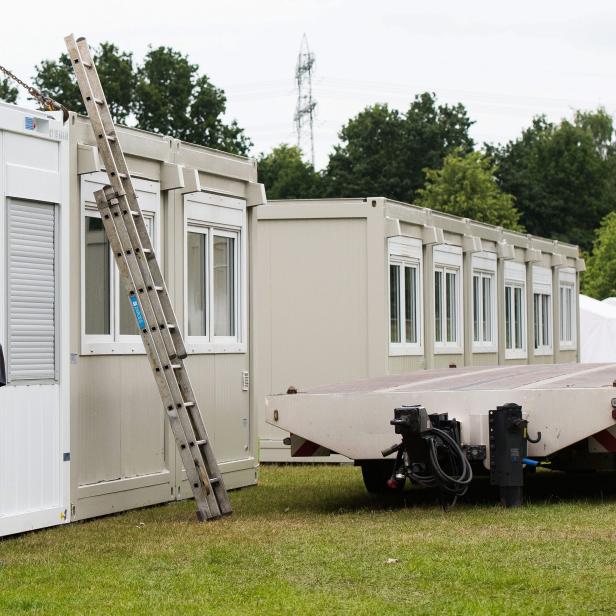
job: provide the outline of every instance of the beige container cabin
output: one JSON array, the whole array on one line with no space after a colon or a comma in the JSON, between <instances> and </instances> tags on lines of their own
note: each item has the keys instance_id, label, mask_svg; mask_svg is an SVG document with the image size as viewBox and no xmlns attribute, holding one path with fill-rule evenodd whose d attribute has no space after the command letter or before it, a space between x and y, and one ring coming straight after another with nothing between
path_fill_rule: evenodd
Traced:
<instances>
[{"instance_id":1,"label":"beige container cabin","mask_svg":"<svg viewBox=\"0 0 616 616\"><path fill-rule=\"evenodd\" d=\"M189 354L186 363L227 488L235 488L256 483L256 439L250 395L249 292L247 207L264 201L264 191L257 181L255 161L138 130L117 129L150 231ZM92 194L107 182L99 161L90 124L85 118L72 115L69 121L71 168L70 181L71 389L71 519L76 520L120 510L192 496L161 403L130 307L108 248Z\"/></svg>"},{"instance_id":2,"label":"beige container cabin","mask_svg":"<svg viewBox=\"0 0 616 616\"><path fill-rule=\"evenodd\" d=\"M319 385L430 368L573 362L578 361L578 314L579 272L585 267L576 246L540 238L382 198L272 201L251 210L253 294L252 316L254 373L253 400L258 411L261 461L292 461L284 439L288 434L264 422L264 396L284 392L292 385L300 391Z\"/></svg>"}]
</instances>

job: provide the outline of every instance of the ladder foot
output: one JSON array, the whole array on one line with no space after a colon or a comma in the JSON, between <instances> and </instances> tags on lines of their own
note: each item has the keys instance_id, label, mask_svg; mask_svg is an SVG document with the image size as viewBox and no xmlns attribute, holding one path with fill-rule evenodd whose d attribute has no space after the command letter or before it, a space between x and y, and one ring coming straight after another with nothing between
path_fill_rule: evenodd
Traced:
<instances>
[{"instance_id":1,"label":"ladder foot","mask_svg":"<svg viewBox=\"0 0 616 616\"><path fill-rule=\"evenodd\" d=\"M221 518L222 516L223 515L218 515L208 516L202 511L197 509L196 514L197 518L199 522L205 522L214 521Z\"/></svg>"},{"instance_id":2,"label":"ladder foot","mask_svg":"<svg viewBox=\"0 0 616 616\"><path fill-rule=\"evenodd\" d=\"M197 510L196 513L197 518L199 522L204 522L208 519L207 518L203 512L199 510Z\"/></svg>"}]
</instances>

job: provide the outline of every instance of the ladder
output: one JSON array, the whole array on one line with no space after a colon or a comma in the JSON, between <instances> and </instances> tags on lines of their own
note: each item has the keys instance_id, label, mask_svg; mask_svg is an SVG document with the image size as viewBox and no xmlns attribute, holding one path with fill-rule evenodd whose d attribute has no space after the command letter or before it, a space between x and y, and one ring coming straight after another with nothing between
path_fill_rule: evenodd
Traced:
<instances>
[{"instance_id":1,"label":"ladder","mask_svg":"<svg viewBox=\"0 0 616 616\"><path fill-rule=\"evenodd\" d=\"M86 40L69 35L65 39L70 58L108 177L110 185L95 192L96 202L108 240L132 307L140 333L179 452L197 504L197 516L200 521L219 518L232 512L229 499L184 362L187 352L137 198L99 78Z\"/></svg>"}]
</instances>

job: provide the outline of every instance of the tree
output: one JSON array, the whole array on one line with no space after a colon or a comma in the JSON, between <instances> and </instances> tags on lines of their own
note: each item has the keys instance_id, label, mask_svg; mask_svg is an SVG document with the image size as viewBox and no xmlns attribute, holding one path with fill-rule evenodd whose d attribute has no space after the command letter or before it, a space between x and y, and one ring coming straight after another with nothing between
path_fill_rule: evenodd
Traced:
<instances>
[{"instance_id":1,"label":"tree","mask_svg":"<svg viewBox=\"0 0 616 616\"><path fill-rule=\"evenodd\" d=\"M221 120L226 111L226 97L223 91L212 85L207 76L198 74L199 67L189 62L188 57L168 47L150 48L142 66L137 70L137 83L135 95L135 113L139 128L169 135L186 141L221 149L238 154L247 154L252 144L244 132L235 121L228 125Z\"/></svg>"},{"instance_id":2,"label":"tree","mask_svg":"<svg viewBox=\"0 0 616 616\"><path fill-rule=\"evenodd\" d=\"M500 187L515 197L516 205L521 214L521 222L531 233L579 244L585 249L590 248L594 235L594 230L606 214L616 207L616 194L614 174L616 162L611 118L602 110L588 113L577 112L573 123L565 120L556 125L548 122L543 116L536 117L531 126L522 133L521 137L499 148L493 148L491 152L497 165L497 175Z\"/></svg>"},{"instance_id":3,"label":"tree","mask_svg":"<svg viewBox=\"0 0 616 616\"><path fill-rule=\"evenodd\" d=\"M8 78L3 78L5 79L0 79L0 100L4 101L8 103L16 103L19 93L17 88L12 86Z\"/></svg>"},{"instance_id":4,"label":"tree","mask_svg":"<svg viewBox=\"0 0 616 616\"><path fill-rule=\"evenodd\" d=\"M616 212L610 212L602 221L596 235L591 255L587 257L587 268L582 277L582 291L588 295L600 299L616 296Z\"/></svg>"},{"instance_id":5,"label":"tree","mask_svg":"<svg viewBox=\"0 0 616 616\"><path fill-rule=\"evenodd\" d=\"M342 144L336 146L330 158L325 175L330 196L351 196L380 195L404 201L414 201L418 191L425 183L425 168L438 168L447 154L457 149L470 153L474 144L468 132L472 124L463 105L438 105L434 94L424 93L416 96L405 114L384 104L379 104L366 108L344 126L339 135Z\"/></svg>"},{"instance_id":6,"label":"tree","mask_svg":"<svg viewBox=\"0 0 616 616\"><path fill-rule=\"evenodd\" d=\"M265 185L266 192L268 199L299 198L315 198L323 196L323 184L321 175L316 172L311 164L305 162L298 147L281 144L266 155L262 153L258 160L258 169L259 181Z\"/></svg>"},{"instance_id":7,"label":"tree","mask_svg":"<svg viewBox=\"0 0 616 616\"><path fill-rule=\"evenodd\" d=\"M228 123L223 121L226 110L226 98L224 92L214 86L206 75L200 75L198 66L189 62L187 56L168 47L150 48L141 65L134 65L132 53L120 51L116 45L107 42L94 49L93 56L101 82L115 122L126 124L135 121L138 128L164 134L184 140L238 154L247 154L252 144L235 120ZM68 55L63 53L57 60L45 60L35 67L34 85L71 110L81 113L85 110Z\"/></svg>"},{"instance_id":8,"label":"tree","mask_svg":"<svg viewBox=\"0 0 616 616\"><path fill-rule=\"evenodd\" d=\"M419 189L418 204L428 208L495 225L499 225L514 230L523 230L519 224L520 214L514 206L514 198L500 189L495 180L495 168L487 157L478 152L474 152L465 155L460 152L455 152L446 156L442 168L426 170L426 187Z\"/></svg>"},{"instance_id":9,"label":"tree","mask_svg":"<svg viewBox=\"0 0 616 616\"><path fill-rule=\"evenodd\" d=\"M93 50L93 57L114 121L121 124L126 123L132 111L135 82L135 71L131 52L121 52L113 43L105 42ZM69 56L64 52L57 60L43 60L35 69L34 83L36 87L46 93L69 109L84 114L86 110L76 81Z\"/></svg>"}]
</instances>

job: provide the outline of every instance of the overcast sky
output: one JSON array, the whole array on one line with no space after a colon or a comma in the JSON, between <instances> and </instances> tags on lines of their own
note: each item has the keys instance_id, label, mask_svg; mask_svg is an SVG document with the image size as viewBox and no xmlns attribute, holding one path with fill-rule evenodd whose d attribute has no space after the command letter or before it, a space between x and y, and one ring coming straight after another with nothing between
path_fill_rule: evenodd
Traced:
<instances>
[{"instance_id":1,"label":"overcast sky","mask_svg":"<svg viewBox=\"0 0 616 616\"><path fill-rule=\"evenodd\" d=\"M108 39L141 59L149 45L169 45L187 54L228 96L228 116L236 119L254 141L253 155L265 151L282 142L295 143L293 117L295 106L294 71L303 32L317 60L312 89L318 104L315 131L317 168L324 166L343 123L367 105L382 101L404 110L415 93L433 90L442 102L463 102L476 123L471 131L477 142L504 142L516 136L540 112L555 120L571 115L573 109L603 106L612 114L616 113L616 3L605 0L517 0L513 2L473 0L380 0L334 0L178 2L104 0L97 3L54 3L31 0L25 4L4 2L0 19L0 63L29 79L35 64L44 58L56 58L64 49L63 37L70 32L86 37L92 45Z\"/></svg>"}]
</instances>

